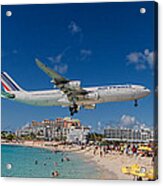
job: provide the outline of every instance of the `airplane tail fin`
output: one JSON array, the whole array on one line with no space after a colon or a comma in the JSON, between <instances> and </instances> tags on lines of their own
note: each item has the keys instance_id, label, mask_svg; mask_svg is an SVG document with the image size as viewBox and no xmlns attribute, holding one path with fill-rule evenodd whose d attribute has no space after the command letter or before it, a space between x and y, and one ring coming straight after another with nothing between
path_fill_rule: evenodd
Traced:
<instances>
[{"instance_id":1,"label":"airplane tail fin","mask_svg":"<svg viewBox=\"0 0 163 186\"><path fill-rule=\"evenodd\" d=\"M18 91L23 91L23 89L18 85L17 84L6 72L1 72L1 82L3 87L5 91L5 92Z\"/></svg>"}]
</instances>

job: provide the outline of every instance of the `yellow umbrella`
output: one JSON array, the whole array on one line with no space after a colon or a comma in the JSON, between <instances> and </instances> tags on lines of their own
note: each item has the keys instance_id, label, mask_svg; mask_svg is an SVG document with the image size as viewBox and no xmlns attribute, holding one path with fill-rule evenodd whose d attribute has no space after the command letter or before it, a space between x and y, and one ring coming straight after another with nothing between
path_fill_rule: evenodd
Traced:
<instances>
[{"instance_id":1,"label":"yellow umbrella","mask_svg":"<svg viewBox=\"0 0 163 186\"><path fill-rule=\"evenodd\" d=\"M147 146L141 146L137 149L143 151L152 151L152 148L151 148Z\"/></svg>"}]
</instances>

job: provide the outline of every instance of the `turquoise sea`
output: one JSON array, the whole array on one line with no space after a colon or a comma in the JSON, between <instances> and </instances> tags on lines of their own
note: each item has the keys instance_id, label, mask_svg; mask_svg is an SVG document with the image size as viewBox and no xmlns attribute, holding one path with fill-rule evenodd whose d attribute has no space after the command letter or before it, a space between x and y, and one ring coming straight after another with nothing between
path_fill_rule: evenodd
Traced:
<instances>
[{"instance_id":1,"label":"turquoise sea","mask_svg":"<svg viewBox=\"0 0 163 186\"><path fill-rule=\"evenodd\" d=\"M81 155L73 153L61 152L54 153L49 150L36 148L19 146L11 145L1 145L1 171L2 177L28 177L35 178L33 177L42 178L48 178L52 177L52 172L56 170L59 172L59 176L56 178L75 179L97 179L101 177L101 174L98 168L94 163L84 159L85 158ZM62 163L62 158L65 158L63 157L67 157L71 160L69 161L65 161L65 159ZM9 169L8 170L7 165L11 165Z\"/></svg>"}]
</instances>

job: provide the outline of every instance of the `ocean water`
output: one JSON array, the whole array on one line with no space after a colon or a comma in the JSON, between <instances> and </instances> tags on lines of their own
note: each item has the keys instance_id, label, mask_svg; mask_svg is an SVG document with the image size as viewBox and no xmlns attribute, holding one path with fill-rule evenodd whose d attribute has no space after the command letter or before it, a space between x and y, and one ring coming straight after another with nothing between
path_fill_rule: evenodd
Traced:
<instances>
[{"instance_id":1,"label":"ocean water","mask_svg":"<svg viewBox=\"0 0 163 186\"><path fill-rule=\"evenodd\" d=\"M35 178L33 177L42 178L52 178L52 172L56 170L59 172L59 176L56 178L75 179L98 179L102 176L99 169L94 163L84 159L85 158L81 155L73 153L62 152L54 153L49 150L36 148L19 146L7 145L1 145L1 173L2 177L28 177ZM63 161L62 163L61 159L65 157L69 157L70 161ZM7 164L11 165L10 169L7 168Z\"/></svg>"}]
</instances>

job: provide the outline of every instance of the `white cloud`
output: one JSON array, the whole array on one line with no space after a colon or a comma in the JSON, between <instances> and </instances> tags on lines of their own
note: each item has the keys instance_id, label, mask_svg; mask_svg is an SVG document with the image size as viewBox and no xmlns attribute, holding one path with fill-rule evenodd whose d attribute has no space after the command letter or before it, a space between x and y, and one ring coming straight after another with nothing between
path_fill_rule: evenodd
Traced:
<instances>
[{"instance_id":1,"label":"white cloud","mask_svg":"<svg viewBox=\"0 0 163 186\"><path fill-rule=\"evenodd\" d=\"M88 60L91 55L92 55L92 51L88 49L81 49L80 52L80 56L81 58L80 59L81 61Z\"/></svg>"},{"instance_id":2,"label":"white cloud","mask_svg":"<svg viewBox=\"0 0 163 186\"><path fill-rule=\"evenodd\" d=\"M54 66L54 70L55 70L60 73L63 74L67 72L68 70L68 65L66 64L59 64Z\"/></svg>"},{"instance_id":3,"label":"white cloud","mask_svg":"<svg viewBox=\"0 0 163 186\"><path fill-rule=\"evenodd\" d=\"M153 128L153 126L151 126L151 124L143 122L136 117L132 115L127 114L123 114L117 121L111 121L107 122L105 129L106 128L123 128L138 129L149 127L147 128Z\"/></svg>"},{"instance_id":4,"label":"white cloud","mask_svg":"<svg viewBox=\"0 0 163 186\"><path fill-rule=\"evenodd\" d=\"M151 69L152 68L153 68L155 60L155 53L153 52L149 52L146 56L147 61Z\"/></svg>"},{"instance_id":5,"label":"white cloud","mask_svg":"<svg viewBox=\"0 0 163 186\"><path fill-rule=\"evenodd\" d=\"M103 126L101 122L99 121L97 122L97 126L96 130L101 133L102 131L103 133Z\"/></svg>"},{"instance_id":6,"label":"white cloud","mask_svg":"<svg viewBox=\"0 0 163 186\"><path fill-rule=\"evenodd\" d=\"M138 123L137 122L137 121L135 117L134 116L126 115L122 115L122 117L120 119L120 125L123 126L128 126L131 125L129 126L133 125L132 126Z\"/></svg>"},{"instance_id":7,"label":"white cloud","mask_svg":"<svg viewBox=\"0 0 163 186\"><path fill-rule=\"evenodd\" d=\"M67 47L60 53L54 56L50 56L46 58L53 63L58 63L62 62L64 57L65 57L66 53L71 47L69 46Z\"/></svg>"},{"instance_id":8,"label":"white cloud","mask_svg":"<svg viewBox=\"0 0 163 186\"><path fill-rule=\"evenodd\" d=\"M47 59L53 63L60 63L63 57L63 55L61 54L56 55L58 56L51 57L47 57Z\"/></svg>"},{"instance_id":9,"label":"white cloud","mask_svg":"<svg viewBox=\"0 0 163 186\"><path fill-rule=\"evenodd\" d=\"M127 59L128 63L126 64L130 65L130 64L135 66L135 69L138 70L144 70L148 68L153 69L153 68L155 61L155 52L153 51L148 50L150 49L146 49L142 52L133 52L127 55Z\"/></svg>"},{"instance_id":10,"label":"white cloud","mask_svg":"<svg viewBox=\"0 0 163 186\"><path fill-rule=\"evenodd\" d=\"M72 34L78 33L82 31L80 27L78 26L76 22L72 21L71 22L68 26L68 28Z\"/></svg>"},{"instance_id":11,"label":"white cloud","mask_svg":"<svg viewBox=\"0 0 163 186\"><path fill-rule=\"evenodd\" d=\"M60 63L63 57L63 54L58 54L54 59L54 60L56 63Z\"/></svg>"},{"instance_id":12,"label":"white cloud","mask_svg":"<svg viewBox=\"0 0 163 186\"><path fill-rule=\"evenodd\" d=\"M51 62L53 62L51 63L55 66L53 66L54 70L62 74L66 73L68 69L68 65L62 62L62 61L64 54L62 53L60 54L59 54L53 57L47 57L47 59Z\"/></svg>"},{"instance_id":13,"label":"white cloud","mask_svg":"<svg viewBox=\"0 0 163 186\"><path fill-rule=\"evenodd\" d=\"M67 72L68 70L68 66L65 62L65 61L67 58L67 53L66 53L71 47L69 46L67 47L60 53L55 56L50 56L46 58L55 66L53 66L54 70L55 70L60 73L63 74ZM66 55L66 59L65 57Z\"/></svg>"},{"instance_id":14,"label":"white cloud","mask_svg":"<svg viewBox=\"0 0 163 186\"><path fill-rule=\"evenodd\" d=\"M145 123L139 120L134 116L123 114L125 115L122 115L120 119L117 123L116 125L119 127L134 128L139 129L143 127L143 128L147 126Z\"/></svg>"},{"instance_id":15,"label":"white cloud","mask_svg":"<svg viewBox=\"0 0 163 186\"><path fill-rule=\"evenodd\" d=\"M136 52L132 52L134 53L130 53L128 56L127 54L127 58L130 64L131 63L136 63L134 64L138 63L139 59L140 61L141 53Z\"/></svg>"},{"instance_id":16,"label":"white cloud","mask_svg":"<svg viewBox=\"0 0 163 186\"><path fill-rule=\"evenodd\" d=\"M135 66L136 70L145 70L147 68L145 64L138 64Z\"/></svg>"},{"instance_id":17,"label":"white cloud","mask_svg":"<svg viewBox=\"0 0 163 186\"><path fill-rule=\"evenodd\" d=\"M62 60L64 55L65 54L61 53L57 55L56 56L51 58L51 61L55 63L60 63Z\"/></svg>"}]
</instances>

